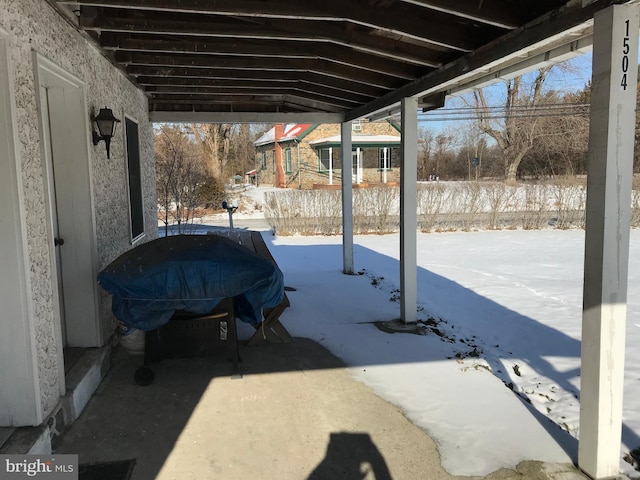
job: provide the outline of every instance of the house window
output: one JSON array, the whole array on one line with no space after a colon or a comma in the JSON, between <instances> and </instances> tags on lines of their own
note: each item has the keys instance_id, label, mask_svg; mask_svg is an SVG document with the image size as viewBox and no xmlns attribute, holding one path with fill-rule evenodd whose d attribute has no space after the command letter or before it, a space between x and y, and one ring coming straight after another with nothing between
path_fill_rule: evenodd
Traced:
<instances>
[{"instance_id":1,"label":"house window","mask_svg":"<svg viewBox=\"0 0 640 480\"><path fill-rule=\"evenodd\" d=\"M262 169L266 169L267 167L267 151L264 151L261 153L262 159L261 158L262 163Z\"/></svg>"},{"instance_id":2,"label":"house window","mask_svg":"<svg viewBox=\"0 0 640 480\"><path fill-rule=\"evenodd\" d=\"M125 117L126 151L127 156L128 178L130 215L131 237L132 242L141 237L144 233L144 225L143 202L141 179L138 124L132 120Z\"/></svg>"},{"instance_id":3,"label":"house window","mask_svg":"<svg viewBox=\"0 0 640 480\"><path fill-rule=\"evenodd\" d=\"M291 150L292 149L288 148L285 151L285 172L290 174L293 170L292 165L292 157Z\"/></svg>"},{"instance_id":4,"label":"house window","mask_svg":"<svg viewBox=\"0 0 640 480\"><path fill-rule=\"evenodd\" d=\"M387 147L377 149L379 153L378 158L379 158L378 165L378 170L391 170L391 149Z\"/></svg>"},{"instance_id":5,"label":"house window","mask_svg":"<svg viewBox=\"0 0 640 480\"><path fill-rule=\"evenodd\" d=\"M330 147L325 149L321 149L318 151L319 159L319 164L318 169L320 172L327 171L331 170L332 150Z\"/></svg>"}]
</instances>

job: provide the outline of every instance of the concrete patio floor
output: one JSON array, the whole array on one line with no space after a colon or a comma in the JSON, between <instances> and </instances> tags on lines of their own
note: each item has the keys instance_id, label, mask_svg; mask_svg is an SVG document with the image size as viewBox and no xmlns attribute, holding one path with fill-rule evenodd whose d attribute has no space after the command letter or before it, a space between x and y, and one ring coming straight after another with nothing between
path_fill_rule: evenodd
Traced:
<instances>
[{"instance_id":1,"label":"concrete patio floor","mask_svg":"<svg viewBox=\"0 0 640 480\"><path fill-rule=\"evenodd\" d=\"M258 480L387 479L402 480L468 478L451 476L441 466L436 444L427 434L409 422L399 409L376 396L368 387L352 379L342 362L319 344L298 337L293 344L275 344L256 347L240 346L242 379L231 379L232 363L225 358L172 359L153 365L156 381L144 388L133 381L135 369L142 364L142 357L131 355L116 345L112 353L111 369L79 418L66 433L55 453L78 453L80 463L136 459L132 479L227 480L252 479ZM502 469L484 478L494 480L503 479L572 480L586 478L571 465L554 465L523 461L516 470Z\"/></svg>"}]
</instances>

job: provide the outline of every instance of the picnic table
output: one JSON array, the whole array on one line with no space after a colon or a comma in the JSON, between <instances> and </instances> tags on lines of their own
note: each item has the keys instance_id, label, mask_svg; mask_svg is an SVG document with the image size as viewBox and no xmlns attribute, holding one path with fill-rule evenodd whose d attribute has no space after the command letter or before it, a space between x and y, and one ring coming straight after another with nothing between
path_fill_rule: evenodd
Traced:
<instances>
[{"instance_id":1,"label":"picnic table","mask_svg":"<svg viewBox=\"0 0 640 480\"><path fill-rule=\"evenodd\" d=\"M293 342L293 338L282 324L279 319L283 312L291 305L285 290L282 301L274 307L263 309L263 321L259 325L255 325L256 331L246 344L252 346L261 345L267 343L289 343ZM225 237L238 244L247 248L251 251L268 260L277 266L276 262L268 248L260 231L258 231L236 229L230 230L209 231L208 234L213 234Z\"/></svg>"},{"instance_id":2,"label":"picnic table","mask_svg":"<svg viewBox=\"0 0 640 480\"><path fill-rule=\"evenodd\" d=\"M147 385L153 381L153 373L147 366L163 359L210 355L221 347L226 347L231 353L234 366L234 377L239 377L236 318L254 326L256 331L246 344L290 343L294 340L278 318L290 304L284 288L283 277L260 232L243 230L220 230L215 238L205 235L163 237L141 245L123 254L99 273L98 278L100 285L113 295L112 309L117 318L129 327L145 330L145 353L144 366L137 371L136 381L141 385Z\"/></svg>"}]
</instances>

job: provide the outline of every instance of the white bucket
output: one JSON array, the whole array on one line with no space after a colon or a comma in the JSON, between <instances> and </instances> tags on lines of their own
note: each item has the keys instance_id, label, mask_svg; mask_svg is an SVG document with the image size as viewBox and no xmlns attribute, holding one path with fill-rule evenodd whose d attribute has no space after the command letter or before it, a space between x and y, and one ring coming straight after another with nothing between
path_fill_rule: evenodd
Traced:
<instances>
[{"instance_id":1,"label":"white bucket","mask_svg":"<svg viewBox=\"0 0 640 480\"><path fill-rule=\"evenodd\" d=\"M126 327L125 325L120 325L120 344L129 354L138 355L143 355L145 347L145 332L138 329Z\"/></svg>"}]
</instances>

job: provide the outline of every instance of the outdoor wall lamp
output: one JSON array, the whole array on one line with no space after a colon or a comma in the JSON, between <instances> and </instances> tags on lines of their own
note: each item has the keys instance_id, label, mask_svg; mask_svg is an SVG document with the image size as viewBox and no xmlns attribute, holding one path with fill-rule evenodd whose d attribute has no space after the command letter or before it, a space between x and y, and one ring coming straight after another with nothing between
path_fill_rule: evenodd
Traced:
<instances>
[{"instance_id":1,"label":"outdoor wall lamp","mask_svg":"<svg viewBox=\"0 0 640 480\"><path fill-rule=\"evenodd\" d=\"M116 123L121 122L113 114L112 110L105 107L106 108L101 108L98 115L92 117L93 122L96 124L98 131L92 130L93 138L93 144L97 145L101 140L105 140L107 157L110 158L110 143L114 133Z\"/></svg>"}]
</instances>

